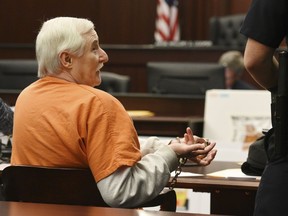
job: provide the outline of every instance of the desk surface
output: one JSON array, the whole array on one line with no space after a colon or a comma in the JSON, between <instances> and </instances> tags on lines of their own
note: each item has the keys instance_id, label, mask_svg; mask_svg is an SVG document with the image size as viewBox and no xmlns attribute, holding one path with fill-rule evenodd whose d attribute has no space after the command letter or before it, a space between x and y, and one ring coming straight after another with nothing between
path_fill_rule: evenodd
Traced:
<instances>
[{"instance_id":1,"label":"desk surface","mask_svg":"<svg viewBox=\"0 0 288 216\"><path fill-rule=\"evenodd\" d=\"M226 169L240 168L241 166L239 163L235 162L211 161L213 162L209 165L204 167L202 166L188 165L183 168L183 172L190 172L195 173L204 174L204 176L190 177L182 177L178 178L176 188L182 188L205 189L208 191L217 188L239 189L244 190L251 190L256 191L259 185L260 180L255 178L229 178L217 177L207 176L207 174L218 171Z\"/></svg>"},{"instance_id":2,"label":"desk surface","mask_svg":"<svg viewBox=\"0 0 288 216\"><path fill-rule=\"evenodd\" d=\"M156 216L201 216L199 215L205 216L206 214L177 213L171 212L145 210L126 209L112 208L97 207L77 206L62 205L46 204L26 203L16 202L8 202L0 201L0 208L1 216L52 216L50 215L57 216L61 216L65 215L72 216L97 216L95 215L107 216Z\"/></svg>"},{"instance_id":3,"label":"desk surface","mask_svg":"<svg viewBox=\"0 0 288 216\"><path fill-rule=\"evenodd\" d=\"M223 170L228 169L240 168L240 164L235 162L213 161L210 165L205 167L195 166L185 166L182 171L203 174L203 176L191 177L183 177L179 178L175 187L178 188L192 188L194 192L207 192L211 194L210 211L213 214L238 215L243 215L248 216L253 215L256 192L259 185L259 179L255 178L232 178L216 177L211 177L206 174ZM229 205L226 204L229 199Z\"/></svg>"}]
</instances>

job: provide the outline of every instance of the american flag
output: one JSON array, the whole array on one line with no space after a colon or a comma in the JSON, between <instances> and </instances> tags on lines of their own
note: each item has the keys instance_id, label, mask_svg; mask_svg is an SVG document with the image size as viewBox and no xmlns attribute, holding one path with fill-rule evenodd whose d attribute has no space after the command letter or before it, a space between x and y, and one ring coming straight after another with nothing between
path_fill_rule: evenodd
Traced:
<instances>
[{"instance_id":1,"label":"american flag","mask_svg":"<svg viewBox=\"0 0 288 216\"><path fill-rule=\"evenodd\" d=\"M154 36L156 42L171 41L178 41L180 40L180 36L178 20L178 1L176 0L157 0L157 8L156 27Z\"/></svg>"}]
</instances>

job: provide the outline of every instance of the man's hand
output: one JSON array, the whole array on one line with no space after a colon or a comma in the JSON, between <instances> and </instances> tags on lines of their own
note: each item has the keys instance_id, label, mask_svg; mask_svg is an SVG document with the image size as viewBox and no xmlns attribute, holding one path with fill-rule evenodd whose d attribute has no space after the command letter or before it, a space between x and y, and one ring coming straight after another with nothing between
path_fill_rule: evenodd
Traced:
<instances>
[{"instance_id":1,"label":"man's hand","mask_svg":"<svg viewBox=\"0 0 288 216\"><path fill-rule=\"evenodd\" d=\"M174 140L171 141L170 146L178 156L179 157L184 157L189 159L200 165L204 165L205 166L210 164L211 162L215 157L217 152L214 148L216 144L215 142L211 142L211 143L206 139L198 137L199 136L194 136L192 130L188 127L185 134L183 138L178 138Z\"/></svg>"}]
</instances>

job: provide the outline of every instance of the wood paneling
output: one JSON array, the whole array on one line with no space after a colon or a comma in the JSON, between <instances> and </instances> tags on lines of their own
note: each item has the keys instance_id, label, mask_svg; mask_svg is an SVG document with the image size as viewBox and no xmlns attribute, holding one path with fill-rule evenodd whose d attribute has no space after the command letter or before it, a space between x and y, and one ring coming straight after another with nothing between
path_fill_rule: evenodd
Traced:
<instances>
[{"instance_id":1,"label":"wood paneling","mask_svg":"<svg viewBox=\"0 0 288 216\"><path fill-rule=\"evenodd\" d=\"M100 42L106 44L149 44L154 43L154 34L156 10L156 0L80 0L40 0L0 0L0 26L1 30L0 39L0 44L7 43L34 43L38 31L43 21L56 16L68 16L85 17L90 19L95 23L96 29L100 37ZM211 16L218 16L239 13L246 13L251 0L179 0L179 15L181 30L181 40L205 40L209 38L208 33L208 21Z\"/></svg>"},{"instance_id":2,"label":"wood paneling","mask_svg":"<svg viewBox=\"0 0 288 216\"><path fill-rule=\"evenodd\" d=\"M131 92L146 92L147 85L146 64L149 61L180 61L203 62L216 62L222 53L229 48L213 48L169 47L157 47L150 44L154 44L154 34L156 10L156 0L71 0L4 0L0 0L0 26L1 30L0 39L0 58L29 59L35 59L34 42L38 31L43 21L56 16L66 16L85 17L91 19L94 23L99 36L101 45L109 55L110 60L105 66L105 70L109 70L120 74L128 75L132 78ZM251 0L179 0L179 16L181 32L181 40L188 41L209 39L209 30L208 25L210 16L219 16L240 13L246 13ZM245 78L255 85L255 82L246 74Z\"/></svg>"}]
</instances>

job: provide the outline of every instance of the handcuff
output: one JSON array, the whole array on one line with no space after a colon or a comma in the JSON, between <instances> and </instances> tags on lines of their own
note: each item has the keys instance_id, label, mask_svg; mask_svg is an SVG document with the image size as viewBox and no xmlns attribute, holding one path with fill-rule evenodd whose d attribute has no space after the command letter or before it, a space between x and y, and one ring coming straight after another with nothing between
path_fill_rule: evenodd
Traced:
<instances>
[{"instance_id":1,"label":"handcuff","mask_svg":"<svg viewBox=\"0 0 288 216\"><path fill-rule=\"evenodd\" d=\"M182 172L182 168L186 163L188 159L189 158L182 157L184 158L179 158L179 164L175 171L175 175L172 179L170 184L169 189L174 189L175 185L176 187L178 177L181 173ZM209 140L210 139L206 139L204 143L205 144L205 148L211 144ZM181 141L179 137L176 137L176 139L180 144L181 142Z\"/></svg>"}]
</instances>

